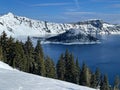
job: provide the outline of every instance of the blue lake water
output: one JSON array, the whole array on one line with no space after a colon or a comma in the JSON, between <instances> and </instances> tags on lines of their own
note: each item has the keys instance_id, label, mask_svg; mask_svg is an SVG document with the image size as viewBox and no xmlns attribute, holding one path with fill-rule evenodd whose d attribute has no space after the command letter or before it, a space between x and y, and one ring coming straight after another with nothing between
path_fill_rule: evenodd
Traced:
<instances>
[{"instance_id":1,"label":"blue lake water","mask_svg":"<svg viewBox=\"0 0 120 90\"><path fill-rule=\"evenodd\" d=\"M45 54L50 56L55 62L57 61L61 53L64 53L67 48L71 53L73 53L76 58L77 56L81 65L83 61L94 71L97 68L95 67L99 67L102 73L104 73L108 74L110 83L112 84L112 83L114 79L115 75L120 75L120 35L109 35L107 36L102 36L101 38L101 42L100 44L86 45L68 45L52 44L43 44L42 47L43 45L44 52Z\"/></svg>"}]
</instances>

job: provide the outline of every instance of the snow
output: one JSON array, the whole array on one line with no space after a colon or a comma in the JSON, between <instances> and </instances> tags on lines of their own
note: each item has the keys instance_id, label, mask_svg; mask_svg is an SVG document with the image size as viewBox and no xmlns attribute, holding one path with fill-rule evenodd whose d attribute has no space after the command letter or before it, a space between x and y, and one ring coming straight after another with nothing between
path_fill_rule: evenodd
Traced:
<instances>
[{"instance_id":1,"label":"snow","mask_svg":"<svg viewBox=\"0 0 120 90\"><path fill-rule=\"evenodd\" d=\"M89 42L74 42L68 43L56 42L44 41L42 41L41 44L55 44L68 45L76 45L80 44L78 45L83 44L101 44L101 42L100 41L96 41L95 43L95 41Z\"/></svg>"},{"instance_id":2,"label":"snow","mask_svg":"<svg viewBox=\"0 0 120 90\"><path fill-rule=\"evenodd\" d=\"M109 30L109 33L118 33L119 35L120 31L120 27L118 30L118 28L116 29L115 25L108 24L103 22L103 29L98 28L89 23L90 24L79 24L81 25L76 24L72 24L56 23L48 22L36 20L30 19L26 17L17 16L13 14L10 11L8 14L1 16L0 17L0 32L1 34L4 30L6 32L8 36L18 37L19 36L26 36L41 37L47 35L56 35L66 32L66 31L71 29L71 28L75 29L79 29L83 32L89 34L91 31L95 35L97 30L99 34L107 34L106 31L107 29L107 33ZM114 29L116 30L110 29L112 30L108 29L114 27L115 27ZM95 23L95 20L94 21Z\"/></svg>"},{"instance_id":3,"label":"snow","mask_svg":"<svg viewBox=\"0 0 120 90\"><path fill-rule=\"evenodd\" d=\"M63 81L52 79L39 76L31 74L30 74L16 70L12 69L11 67L4 63L0 61L0 90L96 90L88 87L82 86L81 86L74 84Z\"/></svg>"},{"instance_id":4,"label":"snow","mask_svg":"<svg viewBox=\"0 0 120 90\"><path fill-rule=\"evenodd\" d=\"M13 68L6 64L0 61L0 69L2 69L13 70Z\"/></svg>"},{"instance_id":5,"label":"snow","mask_svg":"<svg viewBox=\"0 0 120 90\"><path fill-rule=\"evenodd\" d=\"M110 24L105 23L103 25L104 28L111 27L115 26Z\"/></svg>"}]
</instances>

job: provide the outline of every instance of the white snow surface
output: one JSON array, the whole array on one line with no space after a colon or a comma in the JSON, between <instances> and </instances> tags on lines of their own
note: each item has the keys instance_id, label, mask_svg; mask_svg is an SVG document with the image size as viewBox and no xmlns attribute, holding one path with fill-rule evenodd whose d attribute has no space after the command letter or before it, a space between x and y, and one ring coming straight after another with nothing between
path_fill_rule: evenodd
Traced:
<instances>
[{"instance_id":1,"label":"white snow surface","mask_svg":"<svg viewBox=\"0 0 120 90\"><path fill-rule=\"evenodd\" d=\"M13 68L6 64L0 61L0 69L2 69L13 70Z\"/></svg>"},{"instance_id":2,"label":"white snow surface","mask_svg":"<svg viewBox=\"0 0 120 90\"><path fill-rule=\"evenodd\" d=\"M43 21L36 20L30 19L25 17L17 16L11 13L7 13L9 14L6 14L2 16L0 16L0 34L4 31L6 32L8 36L18 37L19 36L30 36L41 37L49 35L57 35L65 32L70 29L76 29L80 30L85 33L86 33L90 34L88 33L96 34L96 32L100 34L105 34L109 33L109 34L111 33L116 34L114 33L118 34L117 33L119 34L120 32L120 28L117 28L117 30L114 26L116 25L114 25L103 23L103 25L102 29L96 27L91 24L69 24L59 23L55 23ZM114 28L110 30L110 28L112 28L113 26Z\"/></svg>"},{"instance_id":3,"label":"white snow surface","mask_svg":"<svg viewBox=\"0 0 120 90\"><path fill-rule=\"evenodd\" d=\"M20 71L12 69L11 67L4 63L0 61L0 90L96 90L88 87L82 86L81 86L74 84L63 81L52 79L39 76L31 74L30 74Z\"/></svg>"}]
</instances>

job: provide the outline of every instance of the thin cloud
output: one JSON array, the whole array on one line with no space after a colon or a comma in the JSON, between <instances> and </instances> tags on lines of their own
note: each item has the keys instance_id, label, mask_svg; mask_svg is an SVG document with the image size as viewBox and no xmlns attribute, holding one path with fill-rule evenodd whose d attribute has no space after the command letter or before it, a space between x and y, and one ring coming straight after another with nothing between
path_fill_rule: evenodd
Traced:
<instances>
[{"instance_id":1,"label":"thin cloud","mask_svg":"<svg viewBox=\"0 0 120 90\"><path fill-rule=\"evenodd\" d=\"M105 21L109 21L108 22L116 24L116 23L119 24L120 24L120 17L119 19L120 15L120 14L114 13L116 14L109 13L105 13L91 12L64 12L64 15L69 18L71 18L71 20L75 21L82 20L95 19L101 19Z\"/></svg>"},{"instance_id":2,"label":"thin cloud","mask_svg":"<svg viewBox=\"0 0 120 90\"><path fill-rule=\"evenodd\" d=\"M120 0L90 0L93 2L102 2L115 3L119 3L120 1Z\"/></svg>"},{"instance_id":3,"label":"thin cloud","mask_svg":"<svg viewBox=\"0 0 120 90\"><path fill-rule=\"evenodd\" d=\"M60 6L69 5L73 3L40 3L42 4L38 4L30 5L35 7L39 7L52 6Z\"/></svg>"},{"instance_id":4,"label":"thin cloud","mask_svg":"<svg viewBox=\"0 0 120 90\"><path fill-rule=\"evenodd\" d=\"M80 8L79 3L79 1L78 0L74 0L75 3L78 9Z\"/></svg>"},{"instance_id":5,"label":"thin cloud","mask_svg":"<svg viewBox=\"0 0 120 90\"><path fill-rule=\"evenodd\" d=\"M113 8L120 8L120 4L114 4L110 6Z\"/></svg>"},{"instance_id":6,"label":"thin cloud","mask_svg":"<svg viewBox=\"0 0 120 90\"><path fill-rule=\"evenodd\" d=\"M70 15L83 15L90 14L88 15L93 14L97 14L94 12L66 12L63 14Z\"/></svg>"}]
</instances>

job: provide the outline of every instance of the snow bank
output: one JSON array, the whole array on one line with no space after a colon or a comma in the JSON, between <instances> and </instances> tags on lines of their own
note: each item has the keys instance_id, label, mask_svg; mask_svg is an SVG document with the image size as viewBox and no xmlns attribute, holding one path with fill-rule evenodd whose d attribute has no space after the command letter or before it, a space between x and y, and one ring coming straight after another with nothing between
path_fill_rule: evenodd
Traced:
<instances>
[{"instance_id":1,"label":"snow bank","mask_svg":"<svg viewBox=\"0 0 120 90\"><path fill-rule=\"evenodd\" d=\"M6 64L0 61L0 69L2 69L13 70L13 68Z\"/></svg>"},{"instance_id":2,"label":"snow bank","mask_svg":"<svg viewBox=\"0 0 120 90\"><path fill-rule=\"evenodd\" d=\"M58 80L47 78L31 74L30 74L23 72L15 70L11 70L12 68L6 64L2 62L0 62L0 90L96 90L91 88L90 88L73 84L66 82Z\"/></svg>"}]
</instances>

